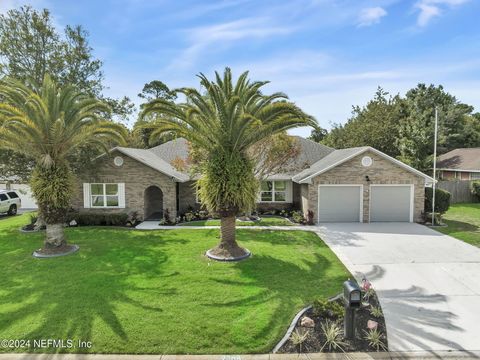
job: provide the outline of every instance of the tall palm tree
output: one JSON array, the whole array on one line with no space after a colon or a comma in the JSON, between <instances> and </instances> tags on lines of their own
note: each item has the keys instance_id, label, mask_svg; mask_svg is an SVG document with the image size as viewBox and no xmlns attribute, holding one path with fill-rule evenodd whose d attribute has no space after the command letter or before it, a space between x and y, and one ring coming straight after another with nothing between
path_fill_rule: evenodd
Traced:
<instances>
[{"instance_id":1,"label":"tall palm tree","mask_svg":"<svg viewBox=\"0 0 480 360\"><path fill-rule=\"evenodd\" d=\"M108 150L108 145L115 143L123 143L126 133L125 128L103 119L101 115L109 111L109 107L100 101L77 91L73 86L58 87L47 74L41 85L24 84L8 77L0 81L0 147L22 153L35 160L35 166L31 178L32 189L39 206L39 211L46 223L46 237L42 251L46 253L62 252L69 249L64 233L63 226L74 188L74 180L69 164L69 156L81 146L85 145Z\"/></svg>"},{"instance_id":2,"label":"tall palm tree","mask_svg":"<svg viewBox=\"0 0 480 360\"><path fill-rule=\"evenodd\" d=\"M226 68L222 77L218 72L212 82L203 74L198 75L204 94L190 87L177 90L186 97L186 103L178 104L162 99L156 99L147 104L142 113L143 117L153 114L158 119L149 126L153 128L152 137L158 137L168 133L187 139L193 146L205 155L200 165L201 176L197 184L200 200L211 211L218 213L221 219L221 242L213 249L209 250L208 254L225 259L244 257L249 253L237 244L235 234L235 218L238 213L249 211L254 208L258 195L259 183L254 174L255 165L248 153L249 149L263 139L298 126L317 126L316 121L290 102L285 94L279 93L264 95L260 89L269 82L263 81L248 81L248 72L243 72L234 84L230 68Z\"/></svg>"}]
</instances>

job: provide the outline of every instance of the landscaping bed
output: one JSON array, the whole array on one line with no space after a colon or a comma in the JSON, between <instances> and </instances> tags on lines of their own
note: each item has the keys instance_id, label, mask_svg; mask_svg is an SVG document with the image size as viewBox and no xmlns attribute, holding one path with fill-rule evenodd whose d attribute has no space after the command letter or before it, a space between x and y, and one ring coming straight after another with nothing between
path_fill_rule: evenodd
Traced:
<instances>
[{"instance_id":1,"label":"landscaping bed","mask_svg":"<svg viewBox=\"0 0 480 360\"><path fill-rule=\"evenodd\" d=\"M237 219L236 224L238 226L292 226L297 224L292 223L289 219L278 216L263 216L256 221L249 220L245 220ZM178 226L220 226L220 219L208 219L206 220L198 220L186 222L179 223Z\"/></svg>"},{"instance_id":2,"label":"landscaping bed","mask_svg":"<svg viewBox=\"0 0 480 360\"><path fill-rule=\"evenodd\" d=\"M364 295L362 306L356 310L355 319L355 339L347 340L343 338L344 318L344 308L343 297L338 297L332 301L323 300L317 301L298 320L290 337L278 351L280 353L319 352L358 352L387 351L388 347L385 320L377 296L371 287Z\"/></svg>"}]
</instances>

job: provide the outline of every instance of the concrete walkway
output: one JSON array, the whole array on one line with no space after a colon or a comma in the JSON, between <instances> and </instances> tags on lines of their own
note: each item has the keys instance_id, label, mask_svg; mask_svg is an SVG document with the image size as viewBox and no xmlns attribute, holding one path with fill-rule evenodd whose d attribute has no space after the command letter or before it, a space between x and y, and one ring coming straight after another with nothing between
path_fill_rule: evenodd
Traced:
<instances>
[{"instance_id":1,"label":"concrete walkway","mask_svg":"<svg viewBox=\"0 0 480 360\"><path fill-rule=\"evenodd\" d=\"M159 221L145 221L137 225L135 229L142 230L162 230L197 229L220 229L220 226L185 226L179 225L169 226L159 225ZM316 231L318 227L312 226L291 225L293 226L237 226L237 229L253 229L276 230L295 230L312 231Z\"/></svg>"},{"instance_id":2,"label":"concrete walkway","mask_svg":"<svg viewBox=\"0 0 480 360\"><path fill-rule=\"evenodd\" d=\"M480 350L480 249L421 225L402 223L376 223L372 224L328 224L318 227L317 233L331 248L352 273L360 280L365 275L372 283L379 297L386 319L389 347L391 351L444 350Z\"/></svg>"}]
</instances>

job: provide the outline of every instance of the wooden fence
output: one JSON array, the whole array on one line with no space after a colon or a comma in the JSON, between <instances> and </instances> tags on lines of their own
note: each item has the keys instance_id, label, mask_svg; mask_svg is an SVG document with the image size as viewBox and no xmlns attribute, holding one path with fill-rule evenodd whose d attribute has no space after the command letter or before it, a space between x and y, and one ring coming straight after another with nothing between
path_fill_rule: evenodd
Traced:
<instances>
[{"instance_id":1,"label":"wooden fence","mask_svg":"<svg viewBox=\"0 0 480 360\"><path fill-rule=\"evenodd\" d=\"M475 198L471 193L470 187L472 180L460 180L456 181L438 181L436 187L445 190L451 193L451 203L469 203L478 202Z\"/></svg>"}]
</instances>

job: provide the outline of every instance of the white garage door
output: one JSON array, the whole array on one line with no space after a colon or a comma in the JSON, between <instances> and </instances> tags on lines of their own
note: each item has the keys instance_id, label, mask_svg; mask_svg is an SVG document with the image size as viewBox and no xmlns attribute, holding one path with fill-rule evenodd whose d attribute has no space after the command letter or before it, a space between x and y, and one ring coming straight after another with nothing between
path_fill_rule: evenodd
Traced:
<instances>
[{"instance_id":1,"label":"white garage door","mask_svg":"<svg viewBox=\"0 0 480 360\"><path fill-rule=\"evenodd\" d=\"M318 222L360 222L362 218L362 209L361 205L363 197L363 185L320 185L318 192Z\"/></svg>"},{"instance_id":2,"label":"white garage door","mask_svg":"<svg viewBox=\"0 0 480 360\"><path fill-rule=\"evenodd\" d=\"M413 219L413 189L411 185L385 185L387 186L372 185L370 188L370 222L411 222Z\"/></svg>"}]
</instances>

